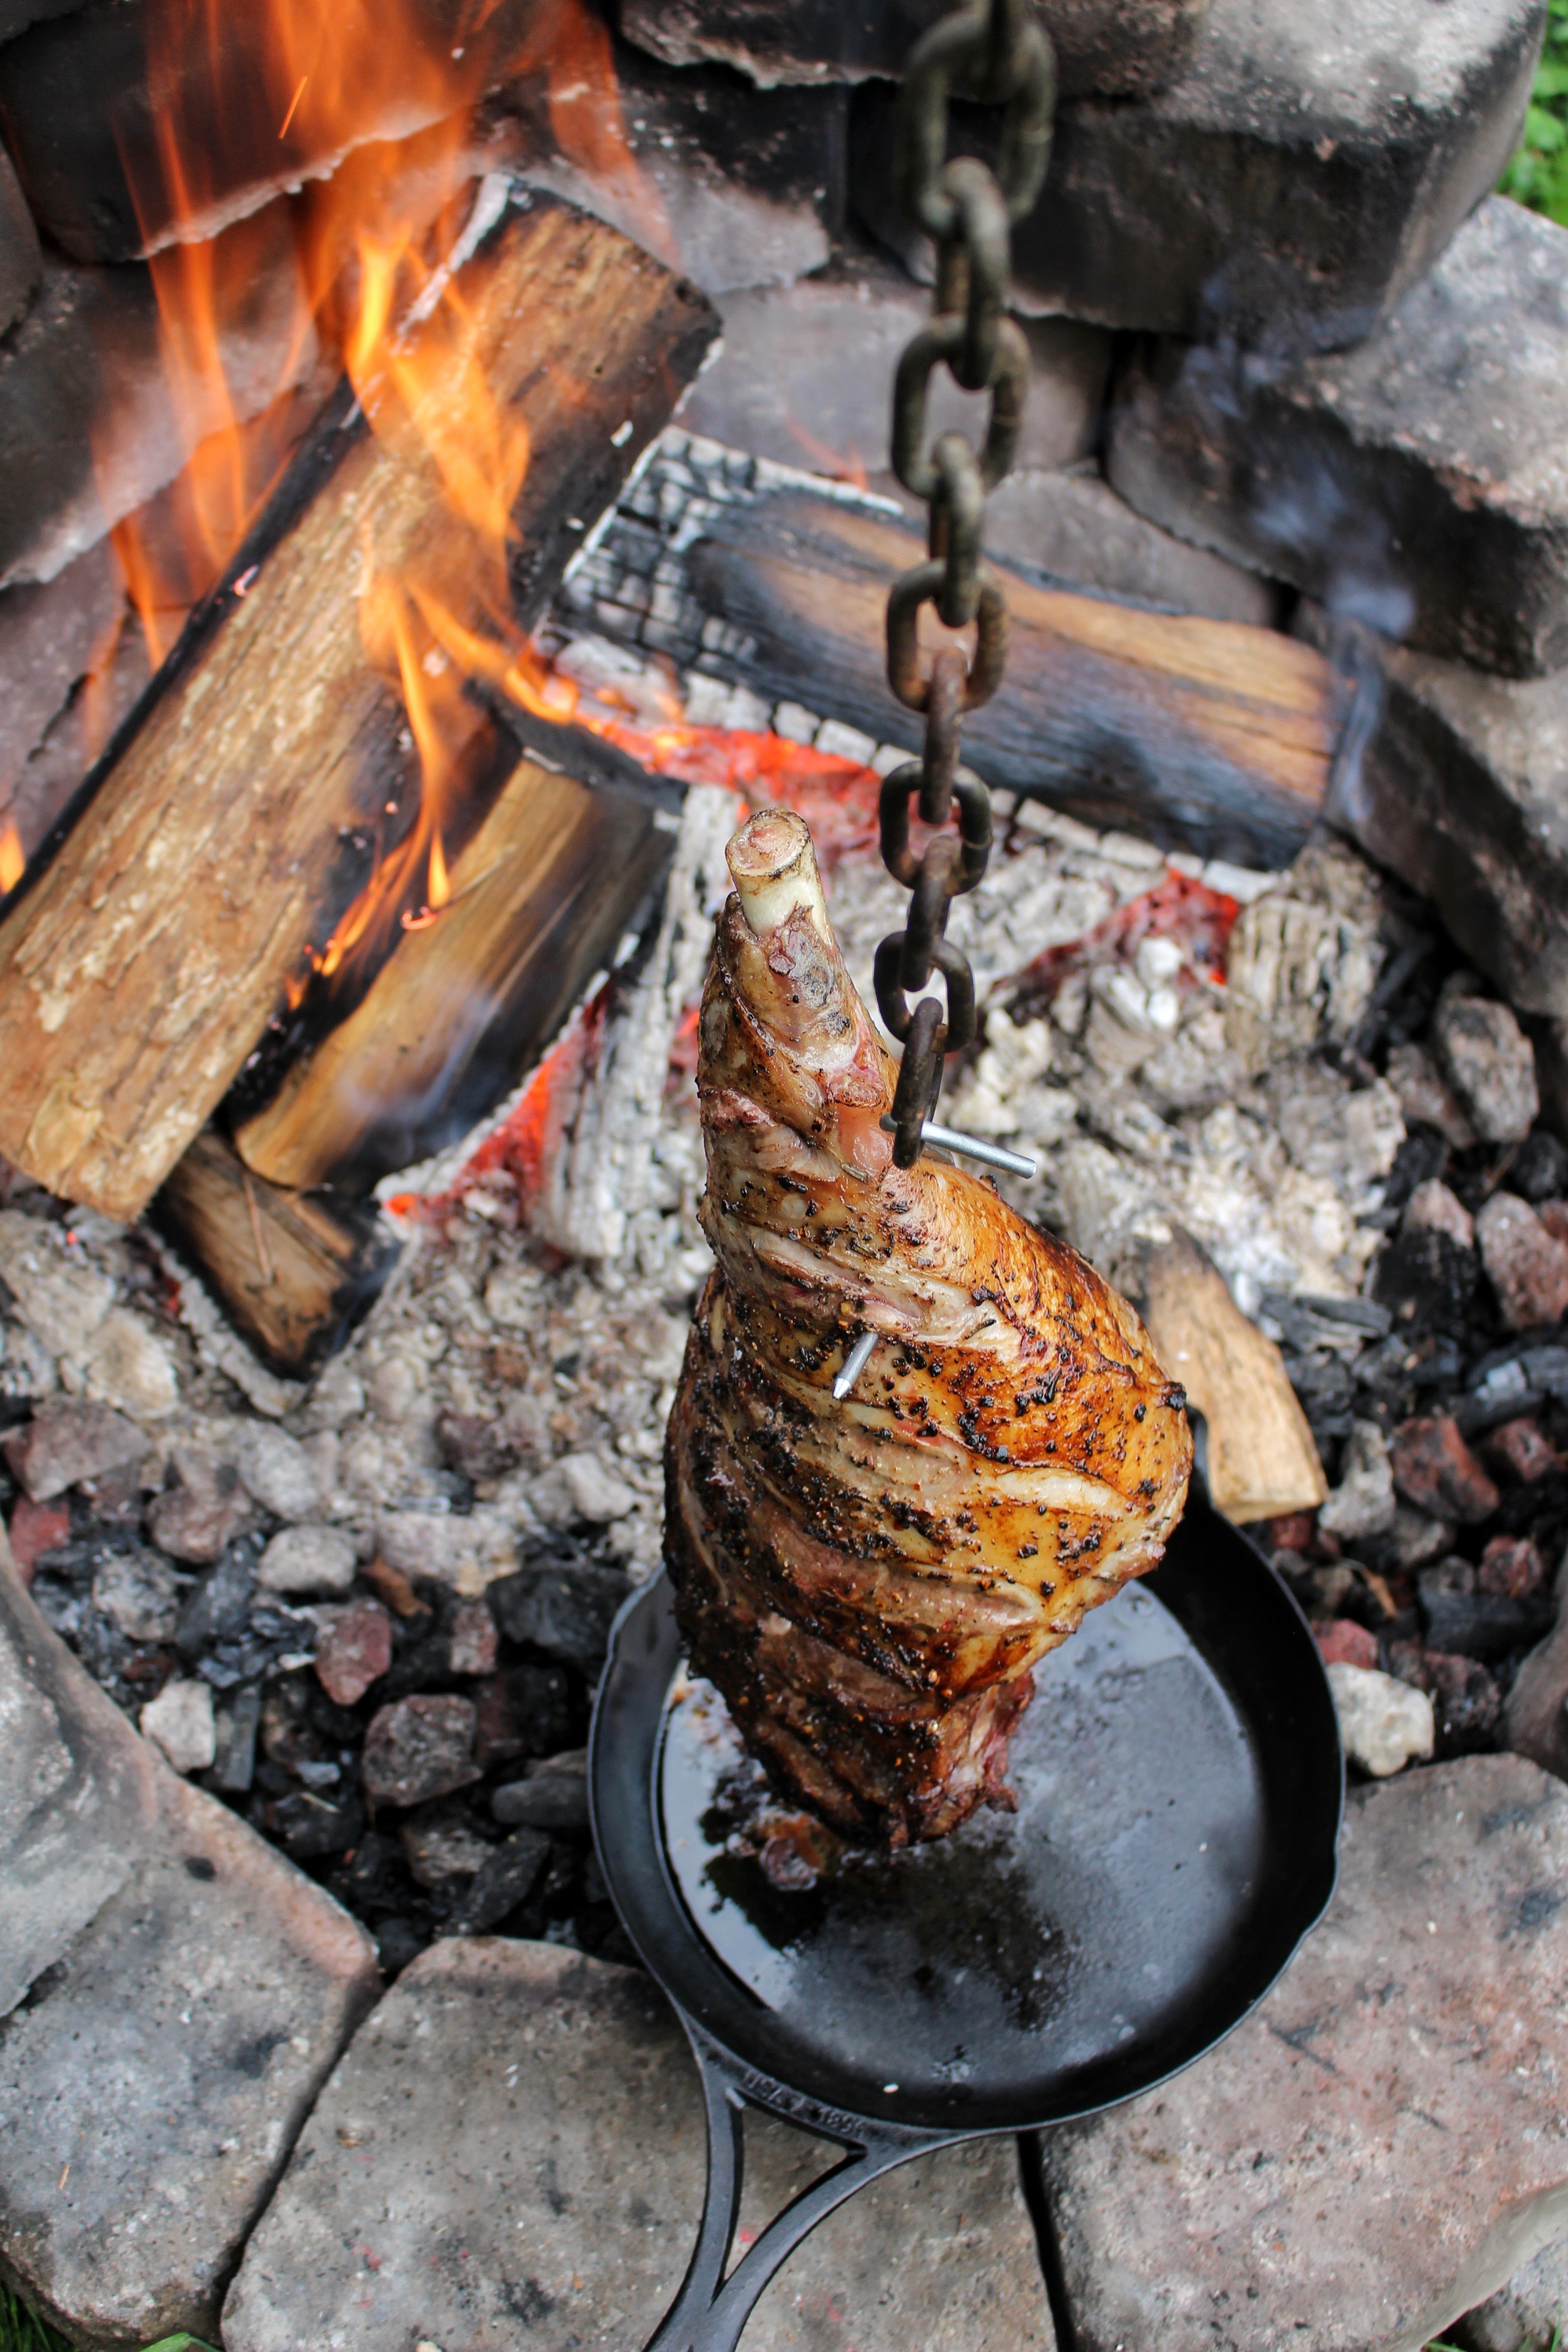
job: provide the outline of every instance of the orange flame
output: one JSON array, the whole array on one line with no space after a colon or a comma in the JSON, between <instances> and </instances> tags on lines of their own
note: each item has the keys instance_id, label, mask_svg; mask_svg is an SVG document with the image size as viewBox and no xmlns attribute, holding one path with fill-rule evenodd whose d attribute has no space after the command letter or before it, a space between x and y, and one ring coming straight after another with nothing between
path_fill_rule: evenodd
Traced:
<instances>
[{"instance_id":1,"label":"orange flame","mask_svg":"<svg viewBox=\"0 0 1568 2352\"><path fill-rule=\"evenodd\" d=\"M255 16L215 0L158 0L149 8L150 87L164 94L149 151L122 152L158 297L163 364L188 462L174 493L114 528L113 542L154 664L168 653L190 607L222 574L276 480L305 419L291 394L322 350L340 360L374 433L423 446L474 544L463 592L477 603L461 621L434 579L388 569L367 544L361 627L369 657L398 688L420 759L421 799L415 824L375 866L364 893L315 962L329 978L384 950L400 917L417 920L445 902L450 827L477 720L463 690L477 677L551 719L570 716L574 690L549 676L510 618L508 580L511 518L531 457L526 427L492 397L478 352L477 326L457 276L428 257L432 241L447 245L477 169L473 110L486 89L525 73L546 73L552 135L568 161L630 199L640 188L622 119L608 34L582 0L538 0L522 13L496 0L466 0L438 40L420 0L378 0L374 9L331 6L327 0L258 0ZM258 184L310 184L288 214L296 281L279 310L278 206L238 221L215 165L237 152ZM658 230L658 202L642 191L641 209Z\"/></svg>"},{"instance_id":2,"label":"orange flame","mask_svg":"<svg viewBox=\"0 0 1568 2352\"><path fill-rule=\"evenodd\" d=\"M0 894L8 893L21 878L26 863L20 834L16 823L12 819L0 827Z\"/></svg>"}]
</instances>

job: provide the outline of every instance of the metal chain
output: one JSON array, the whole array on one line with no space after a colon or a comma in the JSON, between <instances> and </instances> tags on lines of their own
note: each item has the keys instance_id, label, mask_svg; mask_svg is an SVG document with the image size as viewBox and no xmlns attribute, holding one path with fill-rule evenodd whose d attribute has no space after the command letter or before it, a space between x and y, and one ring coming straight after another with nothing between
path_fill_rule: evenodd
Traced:
<instances>
[{"instance_id":1,"label":"metal chain","mask_svg":"<svg viewBox=\"0 0 1568 2352\"><path fill-rule=\"evenodd\" d=\"M880 850L889 871L913 894L905 929L881 940L874 963L875 990L883 1022L904 1048L892 1110L895 1164L914 1166L940 1093L945 1055L962 1050L975 1035L974 982L967 959L944 935L952 899L975 887L986 869L992 840L989 793L981 780L958 761L961 717L994 696L1005 669L1010 621L1003 593L980 558L984 497L1012 467L1020 434L1029 359L1024 335L1004 309L1010 268L1010 226L1034 205L1048 164L1056 90L1055 52L1028 0L972 0L919 40L908 63L899 120L896 168L899 195L911 220L937 241L938 259L933 321L911 341L896 371L891 457L898 480L929 505L929 558L896 581L887 607L888 673L893 694L927 720L922 756L887 776L879 797ZM952 430L924 447L929 379L940 362L964 390L990 392L990 416L982 447ZM977 100L1006 107L997 171L972 158L946 159L949 104L956 84ZM919 612L930 602L949 629L976 628L973 656L949 644L924 668L918 646ZM917 860L910 845L910 802L917 793L921 823L943 827L957 802L958 834L937 834ZM934 968L946 981L946 1020L936 999L908 1000L929 984Z\"/></svg>"}]
</instances>

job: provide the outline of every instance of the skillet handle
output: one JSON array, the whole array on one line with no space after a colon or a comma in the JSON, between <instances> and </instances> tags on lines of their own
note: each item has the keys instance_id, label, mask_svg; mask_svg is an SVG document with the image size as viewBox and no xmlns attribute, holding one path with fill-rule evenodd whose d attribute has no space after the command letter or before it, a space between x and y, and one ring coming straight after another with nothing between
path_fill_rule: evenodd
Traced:
<instances>
[{"instance_id":1,"label":"skillet handle","mask_svg":"<svg viewBox=\"0 0 1568 2352\"><path fill-rule=\"evenodd\" d=\"M724 2273L739 2216L743 2175L743 2112L748 2095L738 2068L680 2011L697 2061L705 2097L708 2165L704 2208L695 2248L680 2290L645 2352L734 2352L756 2303L776 2272L816 2224L867 2182L953 2136L904 2129L886 2134L858 2126L853 2140L826 2130L809 2112L786 2117L837 2141L846 2149L842 2161L810 2184L763 2231L726 2280Z\"/></svg>"}]
</instances>

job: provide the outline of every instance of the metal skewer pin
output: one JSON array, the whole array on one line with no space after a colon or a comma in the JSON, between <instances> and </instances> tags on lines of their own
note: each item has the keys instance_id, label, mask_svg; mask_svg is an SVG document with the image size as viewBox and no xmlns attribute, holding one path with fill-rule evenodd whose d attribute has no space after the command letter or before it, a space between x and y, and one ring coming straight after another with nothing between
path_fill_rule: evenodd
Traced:
<instances>
[{"instance_id":1,"label":"metal skewer pin","mask_svg":"<svg viewBox=\"0 0 1568 2352\"><path fill-rule=\"evenodd\" d=\"M874 1329L863 1330L847 1355L843 1365L832 1382L832 1393L836 1401L843 1402L849 1395L874 1352L879 1336Z\"/></svg>"},{"instance_id":2,"label":"metal skewer pin","mask_svg":"<svg viewBox=\"0 0 1568 2352\"><path fill-rule=\"evenodd\" d=\"M921 1122L921 1140L930 1143L1004 1171L1032 1179L1038 1165L1034 1158L1013 1152L984 1139L972 1137L929 1119ZM891 1115L884 1115L879 1122L882 1129L890 1133L898 1131Z\"/></svg>"}]
</instances>

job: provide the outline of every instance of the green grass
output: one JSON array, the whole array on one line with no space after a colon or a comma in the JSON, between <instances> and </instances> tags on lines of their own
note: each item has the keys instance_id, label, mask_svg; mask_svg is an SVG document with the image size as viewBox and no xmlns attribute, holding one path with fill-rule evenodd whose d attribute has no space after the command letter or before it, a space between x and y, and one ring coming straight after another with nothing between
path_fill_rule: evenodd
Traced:
<instances>
[{"instance_id":1,"label":"green grass","mask_svg":"<svg viewBox=\"0 0 1568 2352\"><path fill-rule=\"evenodd\" d=\"M1548 0L1548 27L1545 46L1527 115L1522 143L1499 184L1500 192L1568 227L1568 0Z\"/></svg>"},{"instance_id":2,"label":"green grass","mask_svg":"<svg viewBox=\"0 0 1568 2352\"><path fill-rule=\"evenodd\" d=\"M0 2283L0 2352L75 2352L68 2340L31 2311L4 2283ZM183 2332L161 2340L157 2345L148 2347L148 2352L212 2352L191 2336Z\"/></svg>"}]
</instances>

